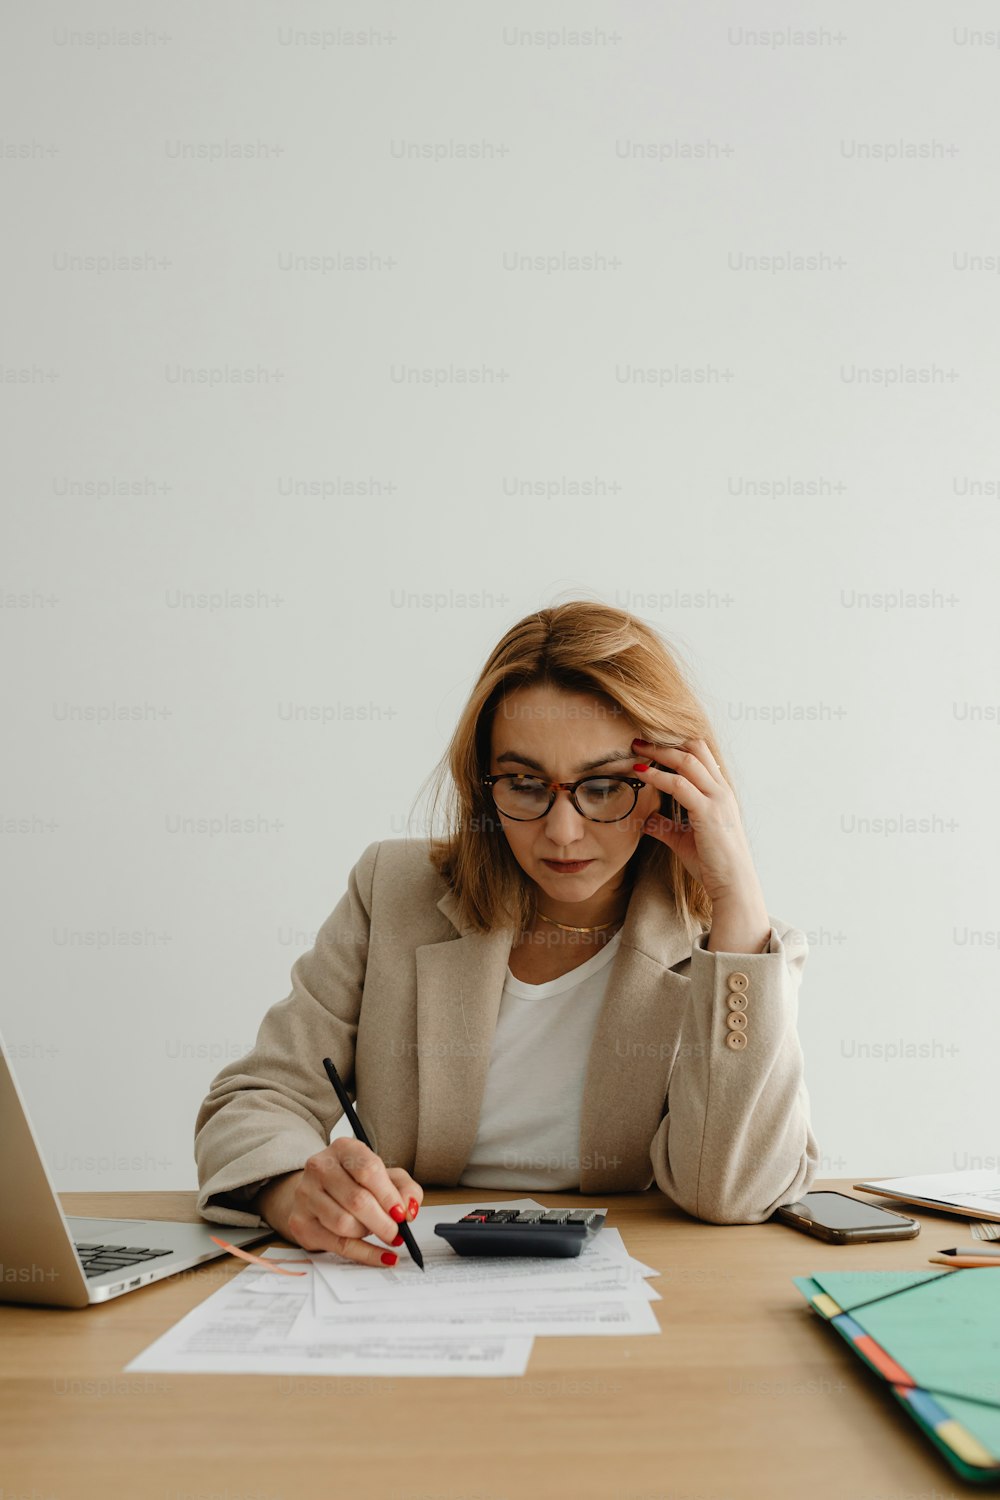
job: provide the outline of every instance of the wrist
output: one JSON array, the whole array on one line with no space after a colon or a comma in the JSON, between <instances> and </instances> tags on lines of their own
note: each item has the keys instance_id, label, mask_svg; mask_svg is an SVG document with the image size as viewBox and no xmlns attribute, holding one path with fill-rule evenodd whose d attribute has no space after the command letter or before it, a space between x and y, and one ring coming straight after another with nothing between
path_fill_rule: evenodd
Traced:
<instances>
[{"instance_id":1,"label":"wrist","mask_svg":"<svg viewBox=\"0 0 1000 1500\"><path fill-rule=\"evenodd\" d=\"M766 910L766 904L762 888L754 871L743 880L731 884L712 898L713 914L755 914Z\"/></svg>"},{"instance_id":2,"label":"wrist","mask_svg":"<svg viewBox=\"0 0 1000 1500\"><path fill-rule=\"evenodd\" d=\"M297 1169L270 1179L251 1201L250 1206L272 1228L281 1233L285 1233L285 1221L297 1180L302 1174L302 1169Z\"/></svg>"},{"instance_id":3,"label":"wrist","mask_svg":"<svg viewBox=\"0 0 1000 1500\"><path fill-rule=\"evenodd\" d=\"M736 953L757 954L764 952L769 945L771 925L764 903L723 902L713 902L711 926L706 943L709 952L724 951Z\"/></svg>"}]
</instances>

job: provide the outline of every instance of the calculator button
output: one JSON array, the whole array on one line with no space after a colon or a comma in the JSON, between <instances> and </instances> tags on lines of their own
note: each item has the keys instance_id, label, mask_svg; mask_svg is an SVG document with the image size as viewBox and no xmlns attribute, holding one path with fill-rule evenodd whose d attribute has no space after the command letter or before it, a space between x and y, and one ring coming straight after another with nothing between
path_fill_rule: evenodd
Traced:
<instances>
[{"instance_id":1,"label":"calculator button","mask_svg":"<svg viewBox=\"0 0 1000 1500\"><path fill-rule=\"evenodd\" d=\"M516 1222L521 1223L535 1223L542 1219L543 1214L543 1210L524 1210L519 1213Z\"/></svg>"},{"instance_id":2,"label":"calculator button","mask_svg":"<svg viewBox=\"0 0 1000 1500\"><path fill-rule=\"evenodd\" d=\"M540 1222L545 1223L564 1223L569 1219L570 1210L550 1210L543 1215Z\"/></svg>"}]
</instances>

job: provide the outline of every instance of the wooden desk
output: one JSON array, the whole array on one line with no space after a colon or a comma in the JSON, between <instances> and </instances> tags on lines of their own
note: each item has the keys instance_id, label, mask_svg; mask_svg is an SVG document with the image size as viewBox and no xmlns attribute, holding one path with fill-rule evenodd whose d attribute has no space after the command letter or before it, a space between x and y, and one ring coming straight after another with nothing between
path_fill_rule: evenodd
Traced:
<instances>
[{"instance_id":1,"label":"wooden desk","mask_svg":"<svg viewBox=\"0 0 1000 1500\"><path fill-rule=\"evenodd\" d=\"M243 1266L230 1256L100 1305L77 1311L0 1305L0 1494L20 1500L306 1500L357 1496L361 1500L668 1500L918 1500L989 1491L961 1484L875 1378L805 1303L790 1277L823 1269L926 1268L929 1252L970 1238L957 1219L920 1211L921 1235L896 1243L832 1248L781 1225L713 1226L673 1210L656 1187L642 1195L611 1195L605 1200L544 1194L551 1206L606 1205L631 1254L659 1270L658 1337L538 1337L523 1378L376 1378L125 1374L124 1365ZM195 1193L63 1193L67 1213L195 1220ZM464 1189L465 1196L486 1203L520 1194ZM425 1203L456 1201L458 1189L431 1189ZM816 1184L851 1191L852 1178Z\"/></svg>"}]
</instances>

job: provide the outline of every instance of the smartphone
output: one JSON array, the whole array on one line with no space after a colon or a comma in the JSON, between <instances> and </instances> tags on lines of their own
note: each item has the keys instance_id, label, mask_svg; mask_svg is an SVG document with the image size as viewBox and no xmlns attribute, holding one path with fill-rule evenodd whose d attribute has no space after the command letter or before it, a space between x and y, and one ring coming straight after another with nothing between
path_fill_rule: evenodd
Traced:
<instances>
[{"instance_id":1,"label":"smartphone","mask_svg":"<svg viewBox=\"0 0 1000 1500\"><path fill-rule=\"evenodd\" d=\"M660 792L660 815L674 823L680 823L680 831L686 829L689 825L687 810L680 805L669 793Z\"/></svg>"},{"instance_id":2,"label":"smartphone","mask_svg":"<svg viewBox=\"0 0 1000 1500\"><path fill-rule=\"evenodd\" d=\"M919 1222L911 1218L870 1204L839 1192L822 1190L807 1193L799 1201L783 1205L776 1210L774 1218L828 1243L843 1244L889 1239L905 1239L915 1237L919 1232Z\"/></svg>"}]
</instances>

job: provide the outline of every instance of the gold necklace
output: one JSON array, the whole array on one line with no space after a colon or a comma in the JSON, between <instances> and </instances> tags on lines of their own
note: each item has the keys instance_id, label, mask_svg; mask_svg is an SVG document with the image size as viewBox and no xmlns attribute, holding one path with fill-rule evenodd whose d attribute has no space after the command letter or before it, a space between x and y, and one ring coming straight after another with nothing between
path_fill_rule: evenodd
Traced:
<instances>
[{"instance_id":1,"label":"gold necklace","mask_svg":"<svg viewBox=\"0 0 1000 1500\"><path fill-rule=\"evenodd\" d=\"M571 926L557 922L539 911L536 910L535 915L540 918L557 926L564 930L576 932L592 932L606 929L623 920L624 914L610 922L590 927L581 927Z\"/></svg>"}]
</instances>

